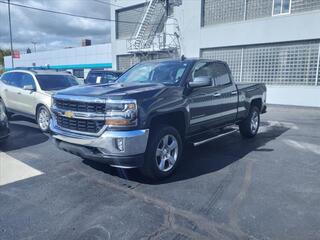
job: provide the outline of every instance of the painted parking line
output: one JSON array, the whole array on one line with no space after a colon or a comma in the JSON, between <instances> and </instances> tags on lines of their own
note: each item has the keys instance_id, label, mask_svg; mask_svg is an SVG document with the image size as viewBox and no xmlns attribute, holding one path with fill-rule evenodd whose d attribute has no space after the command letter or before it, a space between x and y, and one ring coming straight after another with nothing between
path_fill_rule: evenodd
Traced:
<instances>
[{"instance_id":1,"label":"painted parking line","mask_svg":"<svg viewBox=\"0 0 320 240\"><path fill-rule=\"evenodd\" d=\"M16 159L3 152L0 152L0 186L1 186L18 181L41 175L44 173L40 171Z\"/></svg>"}]
</instances>

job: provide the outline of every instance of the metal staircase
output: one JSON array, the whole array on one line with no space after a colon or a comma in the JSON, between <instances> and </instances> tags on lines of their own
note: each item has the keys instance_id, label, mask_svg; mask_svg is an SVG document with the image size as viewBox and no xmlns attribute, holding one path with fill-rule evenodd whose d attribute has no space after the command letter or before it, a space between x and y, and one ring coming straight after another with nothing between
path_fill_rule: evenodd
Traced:
<instances>
[{"instance_id":1,"label":"metal staircase","mask_svg":"<svg viewBox=\"0 0 320 240\"><path fill-rule=\"evenodd\" d=\"M142 22L139 26L137 31L136 32L135 40L134 45L137 49L141 48L145 49L149 48L154 36L161 26L165 17L165 9L163 6L161 1L157 0L151 0L148 5L145 12Z\"/></svg>"},{"instance_id":2,"label":"metal staircase","mask_svg":"<svg viewBox=\"0 0 320 240\"><path fill-rule=\"evenodd\" d=\"M165 25L167 18L165 0L149 0L142 19L141 24L139 24L132 38L127 40L127 48L129 52L134 53L147 53L159 51L164 51L177 48L176 43L179 41L167 40L165 39L174 38L176 37L172 34L166 34L165 29Z\"/></svg>"}]
</instances>

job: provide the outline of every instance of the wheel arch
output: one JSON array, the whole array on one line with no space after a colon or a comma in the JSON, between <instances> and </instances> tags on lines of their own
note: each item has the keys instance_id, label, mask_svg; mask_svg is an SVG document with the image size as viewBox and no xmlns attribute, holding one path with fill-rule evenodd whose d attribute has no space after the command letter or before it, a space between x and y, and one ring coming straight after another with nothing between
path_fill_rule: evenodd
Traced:
<instances>
[{"instance_id":1,"label":"wheel arch","mask_svg":"<svg viewBox=\"0 0 320 240\"><path fill-rule=\"evenodd\" d=\"M181 110L177 111L154 115L150 120L148 125L149 125L151 132L157 125L162 124L169 125L177 129L182 139L184 139L186 134L187 124L186 125L187 121L186 116L184 111Z\"/></svg>"},{"instance_id":2,"label":"wheel arch","mask_svg":"<svg viewBox=\"0 0 320 240\"><path fill-rule=\"evenodd\" d=\"M41 106L42 106L46 107L49 111L50 115L51 114L50 109L46 104L42 103L38 103L36 106L35 113L35 120L37 120L38 112Z\"/></svg>"},{"instance_id":3,"label":"wheel arch","mask_svg":"<svg viewBox=\"0 0 320 240\"><path fill-rule=\"evenodd\" d=\"M262 107L262 99L260 98L255 98L251 100L250 107L253 107L254 106L258 108L261 113Z\"/></svg>"}]
</instances>

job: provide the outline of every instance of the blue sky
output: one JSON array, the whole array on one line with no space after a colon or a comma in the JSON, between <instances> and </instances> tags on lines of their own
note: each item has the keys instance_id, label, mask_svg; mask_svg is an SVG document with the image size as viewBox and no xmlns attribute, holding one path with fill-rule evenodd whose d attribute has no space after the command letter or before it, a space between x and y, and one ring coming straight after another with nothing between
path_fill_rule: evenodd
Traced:
<instances>
[{"instance_id":1,"label":"blue sky","mask_svg":"<svg viewBox=\"0 0 320 240\"><path fill-rule=\"evenodd\" d=\"M19 50L24 53L28 47L33 51L33 46L31 42L37 42L37 51L56 49L67 47L71 47L80 46L81 39L86 38L91 39L93 44L105 43L110 41L110 23L106 21L102 21L52 14L23 8L16 6L11 6L11 12L14 48ZM81 15L103 18L110 18L110 12L108 4L104 4L93 0L11 0L11 2L40 8L71 13ZM8 13L7 4L0 3L0 48L10 48L10 43L8 21ZM105 3L110 0L104 0Z\"/></svg>"}]
</instances>

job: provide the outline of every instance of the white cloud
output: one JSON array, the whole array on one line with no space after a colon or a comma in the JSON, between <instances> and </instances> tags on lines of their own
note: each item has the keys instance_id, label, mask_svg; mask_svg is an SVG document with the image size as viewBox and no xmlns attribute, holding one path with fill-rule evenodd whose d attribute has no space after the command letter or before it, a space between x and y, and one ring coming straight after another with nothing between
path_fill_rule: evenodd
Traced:
<instances>
[{"instance_id":1,"label":"white cloud","mask_svg":"<svg viewBox=\"0 0 320 240\"><path fill-rule=\"evenodd\" d=\"M11 6L11 12L14 48L24 51L29 47L32 49L32 41L38 42L37 46L37 50L47 50L80 45L81 39L86 38L91 39L93 44L105 43L110 41L110 22L86 19L48 13L23 8L16 6ZM103 18L110 18L110 11L108 5L99 3L91 0L11 0L11 2L55 11L59 11L88 16ZM6 4L0 3L0 48L9 48L10 44L8 21L8 13Z\"/></svg>"}]
</instances>

